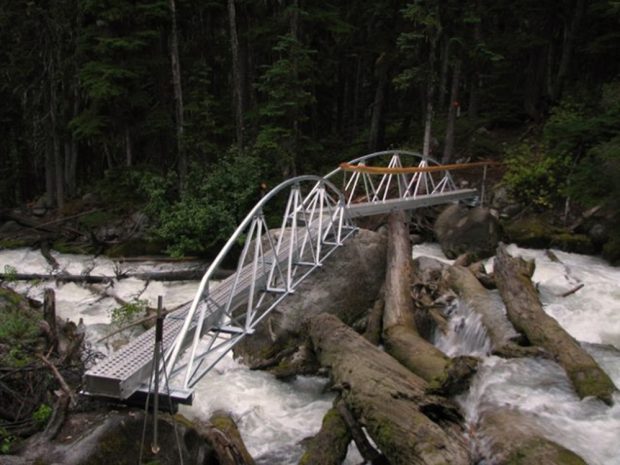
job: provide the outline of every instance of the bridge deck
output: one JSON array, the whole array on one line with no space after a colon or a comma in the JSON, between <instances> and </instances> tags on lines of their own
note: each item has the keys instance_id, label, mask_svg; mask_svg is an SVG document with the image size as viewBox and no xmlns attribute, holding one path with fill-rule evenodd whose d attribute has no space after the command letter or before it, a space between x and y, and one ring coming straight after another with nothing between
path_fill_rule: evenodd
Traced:
<instances>
[{"instance_id":1,"label":"bridge deck","mask_svg":"<svg viewBox=\"0 0 620 465\"><path fill-rule=\"evenodd\" d=\"M151 328L115 352L86 372L84 379L85 385L84 390L86 394L122 399L126 399L148 382L153 366L155 328ZM232 308L242 305L246 299L253 280L254 275L251 263L240 269L236 286L237 274L231 275L209 291L209 307L225 308L230 298L231 290L235 288L235 294L232 298ZM191 304L187 303L183 307L167 316L164 321L163 339L164 353L172 346L183 324ZM211 330L216 330L221 322L221 312L207 312L203 329L203 334ZM281 250L278 256L278 261L281 265L288 259L290 244L289 236L283 236ZM258 273L254 285L258 291L263 290L267 279L267 273ZM190 325L190 332L193 336L198 319L198 311ZM176 387L177 397L182 398L190 394ZM317 234L318 227L313 225L318 224L318 219L309 227L312 234ZM274 253L270 252L266 257L269 263L273 260ZM329 226L329 221L322 221L324 232ZM204 301L200 305L207 305Z\"/></svg>"},{"instance_id":2,"label":"bridge deck","mask_svg":"<svg viewBox=\"0 0 620 465\"><path fill-rule=\"evenodd\" d=\"M89 370L85 375L85 386L84 390L87 394L122 399L127 399L138 390L144 390L152 371L155 329L152 328L136 338ZM412 209L476 197L477 193L476 189L462 189L455 191L418 196L414 198L395 199L369 203L355 204L348 206L346 210L350 217L358 217L384 213L399 209ZM168 315L164 322L163 340L164 351L170 349L181 329L190 306L189 303L182 308ZM233 298L233 306L244 304L254 277L251 263L240 269L237 284ZM232 275L209 291L209 299L214 307L224 308L230 298L231 291L235 285L236 275ZM222 313L212 312L207 314L202 333L217 329L221 321ZM290 240L284 237L280 254L277 258L279 263L283 263L289 255ZM265 272L256 276L255 288L260 291L264 289L267 278ZM177 389L176 399L189 398L191 393ZM194 333L197 323L197 314L190 326L190 334ZM329 221L323 220L323 229L327 228ZM311 231L315 233L318 228L310 225ZM271 251L271 261L274 255Z\"/></svg>"}]
</instances>

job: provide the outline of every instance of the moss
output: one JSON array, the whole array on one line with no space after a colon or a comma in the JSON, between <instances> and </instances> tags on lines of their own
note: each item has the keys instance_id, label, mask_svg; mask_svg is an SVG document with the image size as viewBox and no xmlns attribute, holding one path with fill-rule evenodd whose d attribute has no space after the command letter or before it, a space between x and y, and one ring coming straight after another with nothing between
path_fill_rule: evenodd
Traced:
<instances>
[{"instance_id":1,"label":"moss","mask_svg":"<svg viewBox=\"0 0 620 465\"><path fill-rule=\"evenodd\" d=\"M529 441L517 450L511 453L503 463L506 465L530 465L536 463L543 463L551 465L586 465L582 458L565 448L555 443L540 438L536 438Z\"/></svg>"},{"instance_id":2,"label":"moss","mask_svg":"<svg viewBox=\"0 0 620 465\"><path fill-rule=\"evenodd\" d=\"M78 221L80 225L88 229L95 229L106 225L118 219L117 215L107 211L96 211L80 217Z\"/></svg>"},{"instance_id":3,"label":"moss","mask_svg":"<svg viewBox=\"0 0 620 465\"><path fill-rule=\"evenodd\" d=\"M567 232L562 232L557 234L552 234L551 239L550 246L565 251L586 254L590 254L594 252L594 247L589 237L583 234L574 234Z\"/></svg>"},{"instance_id":4,"label":"moss","mask_svg":"<svg viewBox=\"0 0 620 465\"><path fill-rule=\"evenodd\" d=\"M578 367L574 370L569 371L568 375L573 383L578 394L582 398L592 396L597 397L609 405L612 405L612 394L615 390L615 386L606 373L596 366L590 367Z\"/></svg>"},{"instance_id":5,"label":"moss","mask_svg":"<svg viewBox=\"0 0 620 465\"><path fill-rule=\"evenodd\" d=\"M105 254L110 257L125 257L147 255L156 255L160 254L165 250L166 246L162 240L154 239L132 239L127 241L117 244L106 250Z\"/></svg>"},{"instance_id":6,"label":"moss","mask_svg":"<svg viewBox=\"0 0 620 465\"><path fill-rule=\"evenodd\" d=\"M503 225L505 235L508 242L513 242L521 246L536 248L546 248L550 246L552 235L561 231L547 223L544 218L537 216L531 216L517 219Z\"/></svg>"},{"instance_id":7,"label":"moss","mask_svg":"<svg viewBox=\"0 0 620 465\"><path fill-rule=\"evenodd\" d=\"M620 237L612 237L603 247L602 254L603 258L607 260L613 265L620 265Z\"/></svg>"},{"instance_id":8,"label":"moss","mask_svg":"<svg viewBox=\"0 0 620 465\"><path fill-rule=\"evenodd\" d=\"M81 244L70 242L68 242L62 239L58 239L52 243L51 248L55 250L60 253L69 254L87 254L96 252L95 248L91 245Z\"/></svg>"},{"instance_id":9,"label":"moss","mask_svg":"<svg viewBox=\"0 0 620 465\"><path fill-rule=\"evenodd\" d=\"M535 215L517 219L509 222L503 225L507 242L513 242L523 247L540 248L547 248L551 247L570 252L590 254L594 252L594 247L589 237L583 234L575 234L565 229L549 224L543 216Z\"/></svg>"},{"instance_id":10,"label":"moss","mask_svg":"<svg viewBox=\"0 0 620 465\"><path fill-rule=\"evenodd\" d=\"M0 249L12 249L31 246L36 241L27 239L19 238L8 238L0 240Z\"/></svg>"}]
</instances>

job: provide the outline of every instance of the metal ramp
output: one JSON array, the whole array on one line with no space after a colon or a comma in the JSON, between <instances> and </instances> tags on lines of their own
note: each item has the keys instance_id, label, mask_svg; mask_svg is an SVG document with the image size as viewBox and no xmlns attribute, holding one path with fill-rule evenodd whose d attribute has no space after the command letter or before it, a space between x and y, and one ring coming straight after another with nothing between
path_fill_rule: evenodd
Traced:
<instances>
[{"instance_id":1,"label":"metal ramp","mask_svg":"<svg viewBox=\"0 0 620 465\"><path fill-rule=\"evenodd\" d=\"M301 176L284 182L264 196L241 223L206 272L191 304L168 315L164 322L163 345L166 356L166 374L171 381L169 396L177 402L191 403L193 387L207 373L245 336L252 333L257 325L288 295L293 292L300 282L325 261L355 230L351 218L387 213L399 209L407 210L478 197L478 190L470 188L459 188L452 179L451 170L476 165L452 165L443 167L434 161L411 152L390 151L371 154L343 164L323 178L315 176ZM155 328L148 330L86 372L84 382L86 394L124 400L139 392L147 395L153 370L153 351ZM240 253L236 272L220 283L211 278L229 253L237 253L240 240L244 244ZM279 231L275 232L265 219L265 209L287 194L286 204ZM415 162L403 165L403 159Z\"/></svg>"}]
</instances>

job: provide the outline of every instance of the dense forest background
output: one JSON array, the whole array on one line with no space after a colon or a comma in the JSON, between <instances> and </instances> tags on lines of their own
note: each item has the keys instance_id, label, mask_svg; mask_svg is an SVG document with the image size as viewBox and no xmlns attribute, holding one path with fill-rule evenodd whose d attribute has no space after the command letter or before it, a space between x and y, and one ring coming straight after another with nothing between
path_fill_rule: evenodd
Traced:
<instances>
[{"instance_id":1,"label":"dense forest background","mask_svg":"<svg viewBox=\"0 0 620 465\"><path fill-rule=\"evenodd\" d=\"M320 173L349 158L393 146L422 152L425 120L432 121L433 135L426 150L440 160L495 158L507 162L506 182L522 200L547 209L571 197L586 205L620 200L620 52L620 2L609 0L467 0L423 1L365 0L330 2L311 0L63 0L3 1L0 10L0 100L0 201L3 208L42 200L61 214L71 214L72 202L99 185L123 196L117 206L141 196L162 237L180 253L204 249L224 238L255 199L263 183L269 186L296 173Z\"/></svg>"}]
</instances>

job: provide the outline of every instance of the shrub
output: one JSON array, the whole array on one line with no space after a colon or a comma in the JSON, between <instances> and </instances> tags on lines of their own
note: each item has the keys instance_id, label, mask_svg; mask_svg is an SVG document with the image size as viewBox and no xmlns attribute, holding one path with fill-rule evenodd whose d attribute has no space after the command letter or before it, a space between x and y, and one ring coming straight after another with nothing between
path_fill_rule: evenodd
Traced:
<instances>
[{"instance_id":1,"label":"shrub","mask_svg":"<svg viewBox=\"0 0 620 465\"><path fill-rule=\"evenodd\" d=\"M524 143L508 150L505 160L507 171L504 177L504 181L516 199L527 205L533 205L540 208L549 208L556 204L562 197L565 192L566 184L566 175L570 165L569 157L550 153L545 145L532 145Z\"/></svg>"}]
</instances>

